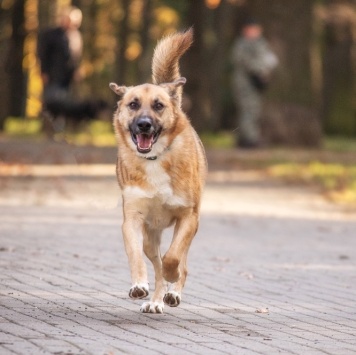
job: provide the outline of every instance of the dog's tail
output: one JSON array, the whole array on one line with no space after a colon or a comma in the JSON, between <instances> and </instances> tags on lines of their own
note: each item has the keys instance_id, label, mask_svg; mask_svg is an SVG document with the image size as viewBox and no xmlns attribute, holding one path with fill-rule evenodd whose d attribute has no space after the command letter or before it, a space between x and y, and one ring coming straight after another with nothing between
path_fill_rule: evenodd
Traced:
<instances>
[{"instance_id":1,"label":"dog's tail","mask_svg":"<svg viewBox=\"0 0 356 355\"><path fill-rule=\"evenodd\" d=\"M179 60L191 45L193 41L193 29L191 28L185 32L181 32L170 35L162 39L157 45L154 52L152 63L152 78L154 84L170 83L180 78L179 64Z\"/></svg>"}]
</instances>

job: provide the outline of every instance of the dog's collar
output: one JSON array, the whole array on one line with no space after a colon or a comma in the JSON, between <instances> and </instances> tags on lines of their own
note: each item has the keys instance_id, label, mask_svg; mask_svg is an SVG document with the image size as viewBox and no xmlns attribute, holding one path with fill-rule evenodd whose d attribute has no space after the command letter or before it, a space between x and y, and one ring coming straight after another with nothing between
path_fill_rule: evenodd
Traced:
<instances>
[{"instance_id":1,"label":"dog's collar","mask_svg":"<svg viewBox=\"0 0 356 355\"><path fill-rule=\"evenodd\" d=\"M166 147L163 151L159 156L155 155L157 156L147 157L141 157L147 160L153 161L158 159L158 157L162 155L164 153L170 150L170 147Z\"/></svg>"}]
</instances>

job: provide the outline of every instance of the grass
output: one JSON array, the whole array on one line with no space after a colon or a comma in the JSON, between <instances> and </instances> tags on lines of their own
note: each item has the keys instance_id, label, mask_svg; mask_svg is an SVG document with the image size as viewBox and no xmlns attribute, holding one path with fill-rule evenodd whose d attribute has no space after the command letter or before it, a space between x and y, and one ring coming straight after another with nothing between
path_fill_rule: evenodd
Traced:
<instances>
[{"instance_id":1,"label":"grass","mask_svg":"<svg viewBox=\"0 0 356 355\"><path fill-rule=\"evenodd\" d=\"M356 154L356 138L348 138L336 136L332 136L334 137L328 137L324 138L323 145L324 149L327 150L338 152L355 152Z\"/></svg>"},{"instance_id":2,"label":"grass","mask_svg":"<svg viewBox=\"0 0 356 355\"><path fill-rule=\"evenodd\" d=\"M99 147L108 146L116 146L116 139L111 122L103 121L93 121L88 124L85 129L76 133L73 132L65 133L65 138L67 142L72 144L81 146L86 145L91 145Z\"/></svg>"},{"instance_id":3,"label":"grass","mask_svg":"<svg viewBox=\"0 0 356 355\"><path fill-rule=\"evenodd\" d=\"M322 151L332 153L336 152L341 153L355 153L355 159L347 164L340 164L336 162L328 163L310 160L314 158L308 158L308 154L299 162L293 162L294 151L281 147L277 147L268 149L269 153L258 156L258 151L252 156L248 155L248 159L240 157L241 165L247 167L264 171L271 177L281 179L289 183L310 185L318 187L327 198L337 203L356 206L356 138L334 137L324 137ZM226 132L221 132L217 134L211 134L207 133L200 135L205 146L209 149L228 149L234 147L234 137L232 133ZM314 153L310 153L309 157L313 157Z\"/></svg>"},{"instance_id":4,"label":"grass","mask_svg":"<svg viewBox=\"0 0 356 355\"><path fill-rule=\"evenodd\" d=\"M26 119L11 117L5 120L4 133L5 135L11 137L20 137L18 138L27 137L38 138L40 135L41 125L41 121L38 119Z\"/></svg>"},{"instance_id":5,"label":"grass","mask_svg":"<svg viewBox=\"0 0 356 355\"><path fill-rule=\"evenodd\" d=\"M105 146L116 146L116 139L113 130L112 123L109 121L92 121L82 126L77 132L67 131L63 131L55 134L54 139L58 141L65 141L71 144L80 146L91 145L100 147ZM41 131L42 123L40 119L24 119L11 117L6 120L5 125L4 133L7 137L40 139L45 137L44 133Z\"/></svg>"},{"instance_id":6,"label":"grass","mask_svg":"<svg viewBox=\"0 0 356 355\"><path fill-rule=\"evenodd\" d=\"M356 205L356 164L352 165L347 165L323 163L315 161L316 162L304 163L286 163L273 165L267 168L267 174L270 176L283 179L285 181L293 183L312 185L319 187L323 193L331 200L335 202L350 205Z\"/></svg>"},{"instance_id":7,"label":"grass","mask_svg":"<svg viewBox=\"0 0 356 355\"><path fill-rule=\"evenodd\" d=\"M220 131L222 132L215 133L205 132L199 135L203 143L205 148L210 149L229 149L234 147L235 138L233 134L230 132L224 131Z\"/></svg>"}]
</instances>

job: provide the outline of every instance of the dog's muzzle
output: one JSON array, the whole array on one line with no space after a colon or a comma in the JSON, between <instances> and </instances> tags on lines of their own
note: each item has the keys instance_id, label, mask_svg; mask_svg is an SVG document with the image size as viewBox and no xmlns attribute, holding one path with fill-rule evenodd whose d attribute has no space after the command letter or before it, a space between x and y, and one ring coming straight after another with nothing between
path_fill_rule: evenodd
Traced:
<instances>
[{"instance_id":1,"label":"dog's muzzle","mask_svg":"<svg viewBox=\"0 0 356 355\"><path fill-rule=\"evenodd\" d=\"M130 125L130 129L131 137L137 148L140 153L149 153L151 150L153 145L157 140L161 132L161 128L156 127L151 117L147 116L143 116L138 118Z\"/></svg>"}]
</instances>

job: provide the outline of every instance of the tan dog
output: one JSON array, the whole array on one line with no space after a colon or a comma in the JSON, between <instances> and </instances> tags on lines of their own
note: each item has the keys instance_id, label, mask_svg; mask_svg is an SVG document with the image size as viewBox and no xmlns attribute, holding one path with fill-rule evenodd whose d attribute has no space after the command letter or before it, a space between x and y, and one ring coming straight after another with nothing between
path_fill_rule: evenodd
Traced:
<instances>
[{"instance_id":1,"label":"tan dog","mask_svg":"<svg viewBox=\"0 0 356 355\"><path fill-rule=\"evenodd\" d=\"M177 33L161 40L155 50L152 64L153 84L147 84L131 87L120 86L111 82L110 87L119 97L118 108L114 116L114 123L118 144L117 177L122 190L124 219L122 229L131 272L132 286L129 292L131 298L145 298L149 292L146 267L143 257L142 249L154 266L155 276L155 290L150 301L142 304L141 312L163 313L164 303L172 307L179 306L181 299L181 292L187 276L186 259L191 242L197 231L199 218L200 200L206 173L206 161L203 147L197 135L186 116L181 109L181 87L186 81L179 73L179 59L192 44L193 34L190 30L184 33ZM161 235L163 230L175 224L173 239L169 249L162 259L160 249Z\"/></svg>"}]
</instances>

